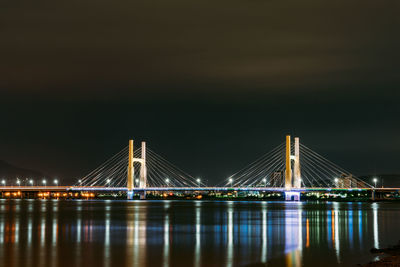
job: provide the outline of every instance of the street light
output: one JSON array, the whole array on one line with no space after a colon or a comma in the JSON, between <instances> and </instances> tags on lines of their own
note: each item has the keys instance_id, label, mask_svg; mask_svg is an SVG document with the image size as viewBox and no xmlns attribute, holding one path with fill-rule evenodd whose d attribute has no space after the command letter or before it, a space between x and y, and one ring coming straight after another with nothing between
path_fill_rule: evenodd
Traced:
<instances>
[{"instance_id":1,"label":"street light","mask_svg":"<svg viewBox=\"0 0 400 267\"><path fill-rule=\"evenodd\" d=\"M199 178L197 179L198 187L202 186L201 185L200 182L201 184L201 179Z\"/></svg>"},{"instance_id":2,"label":"street light","mask_svg":"<svg viewBox=\"0 0 400 267\"><path fill-rule=\"evenodd\" d=\"M232 188L233 179L231 178L229 178L229 182L231 185Z\"/></svg>"},{"instance_id":3,"label":"street light","mask_svg":"<svg viewBox=\"0 0 400 267\"><path fill-rule=\"evenodd\" d=\"M4 180L2 180L2 185L5 185L6 183L6 181Z\"/></svg>"},{"instance_id":4,"label":"street light","mask_svg":"<svg viewBox=\"0 0 400 267\"><path fill-rule=\"evenodd\" d=\"M168 188L169 181L168 177L165 181L166 181L167 186Z\"/></svg>"},{"instance_id":5,"label":"street light","mask_svg":"<svg viewBox=\"0 0 400 267\"><path fill-rule=\"evenodd\" d=\"M374 185L375 189L377 184L378 179L376 178L373 179Z\"/></svg>"},{"instance_id":6,"label":"street light","mask_svg":"<svg viewBox=\"0 0 400 267\"><path fill-rule=\"evenodd\" d=\"M16 183L19 185L20 185L20 180L18 178Z\"/></svg>"},{"instance_id":7,"label":"street light","mask_svg":"<svg viewBox=\"0 0 400 267\"><path fill-rule=\"evenodd\" d=\"M58 185L58 180L56 178L54 181L55 186L56 185Z\"/></svg>"},{"instance_id":8,"label":"street light","mask_svg":"<svg viewBox=\"0 0 400 267\"><path fill-rule=\"evenodd\" d=\"M264 186L265 188L267 185L267 179L265 178L263 178Z\"/></svg>"},{"instance_id":9,"label":"street light","mask_svg":"<svg viewBox=\"0 0 400 267\"><path fill-rule=\"evenodd\" d=\"M46 185L46 180L45 179L42 181L43 185Z\"/></svg>"},{"instance_id":10,"label":"street light","mask_svg":"<svg viewBox=\"0 0 400 267\"><path fill-rule=\"evenodd\" d=\"M139 185L139 179L135 179L136 185Z\"/></svg>"},{"instance_id":11,"label":"street light","mask_svg":"<svg viewBox=\"0 0 400 267\"><path fill-rule=\"evenodd\" d=\"M32 178L29 182L31 185L32 187L33 184L33 182Z\"/></svg>"},{"instance_id":12,"label":"street light","mask_svg":"<svg viewBox=\"0 0 400 267\"><path fill-rule=\"evenodd\" d=\"M111 180L109 179L106 180L107 184L109 184Z\"/></svg>"}]
</instances>

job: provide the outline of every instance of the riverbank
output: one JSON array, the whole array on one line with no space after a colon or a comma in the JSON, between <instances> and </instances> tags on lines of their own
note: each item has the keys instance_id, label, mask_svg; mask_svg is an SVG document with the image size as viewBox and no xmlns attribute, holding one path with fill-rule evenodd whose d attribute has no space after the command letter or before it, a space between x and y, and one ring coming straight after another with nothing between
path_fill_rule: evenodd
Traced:
<instances>
[{"instance_id":1,"label":"riverbank","mask_svg":"<svg viewBox=\"0 0 400 267\"><path fill-rule=\"evenodd\" d=\"M367 267L389 267L400 266L400 240L398 244L399 245L397 245L382 249L374 249L376 248L371 249L371 253L374 254L378 254L383 256L377 261L371 262L364 265L362 266Z\"/></svg>"}]
</instances>

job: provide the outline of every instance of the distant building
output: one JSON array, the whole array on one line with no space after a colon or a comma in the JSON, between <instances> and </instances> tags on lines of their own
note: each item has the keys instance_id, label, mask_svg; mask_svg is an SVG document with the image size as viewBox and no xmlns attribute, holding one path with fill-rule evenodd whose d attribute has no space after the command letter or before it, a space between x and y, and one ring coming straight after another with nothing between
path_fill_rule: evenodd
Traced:
<instances>
[{"instance_id":1,"label":"distant building","mask_svg":"<svg viewBox=\"0 0 400 267\"><path fill-rule=\"evenodd\" d=\"M269 185L272 187L282 187L284 184L284 172L282 171L276 171L272 173L270 178Z\"/></svg>"},{"instance_id":2,"label":"distant building","mask_svg":"<svg viewBox=\"0 0 400 267\"><path fill-rule=\"evenodd\" d=\"M342 174L341 177L338 178L337 187L342 188L361 188L366 187L366 184L364 182L360 181L359 182L356 178L351 175Z\"/></svg>"}]
</instances>

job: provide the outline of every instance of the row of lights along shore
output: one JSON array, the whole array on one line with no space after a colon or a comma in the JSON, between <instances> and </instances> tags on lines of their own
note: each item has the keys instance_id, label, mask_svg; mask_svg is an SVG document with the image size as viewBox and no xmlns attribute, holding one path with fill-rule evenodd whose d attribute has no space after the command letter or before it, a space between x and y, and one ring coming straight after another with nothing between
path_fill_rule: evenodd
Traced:
<instances>
[{"instance_id":1,"label":"row of lights along shore","mask_svg":"<svg viewBox=\"0 0 400 267\"><path fill-rule=\"evenodd\" d=\"M40 182L36 182L36 185L38 185L40 184L45 186L47 185L47 181L48 180L44 179ZM35 185L35 181L32 179L29 180L29 185L32 186L34 186ZM53 183L56 187L59 183L58 179L54 179L53 182ZM4 187L6 185L6 181L4 178L2 181L1 179L1 183ZM20 186L21 186L21 182L22 183L20 179L17 179L16 182L17 185Z\"/></svg>"}]
</instances>

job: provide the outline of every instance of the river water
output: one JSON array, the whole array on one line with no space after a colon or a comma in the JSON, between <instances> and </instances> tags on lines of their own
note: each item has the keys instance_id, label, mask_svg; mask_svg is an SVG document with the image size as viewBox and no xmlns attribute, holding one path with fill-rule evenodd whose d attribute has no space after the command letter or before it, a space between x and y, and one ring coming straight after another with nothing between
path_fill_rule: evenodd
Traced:
<instances>
[{"instance_id":1,"label":"river water","mask_svg":"<svg viewBox=\"0 0 400 267\"><path fill-rule=\"evenodd\" d=\"M390 244L396 244L400 238L400 204L394 203L283 202L241 201L101 201L15 200L0 200L0 266L183 266L265 266L304 266L353 266L373 259L369 252L371 247L384 247Z\"/></svg>"}]
</instances>

